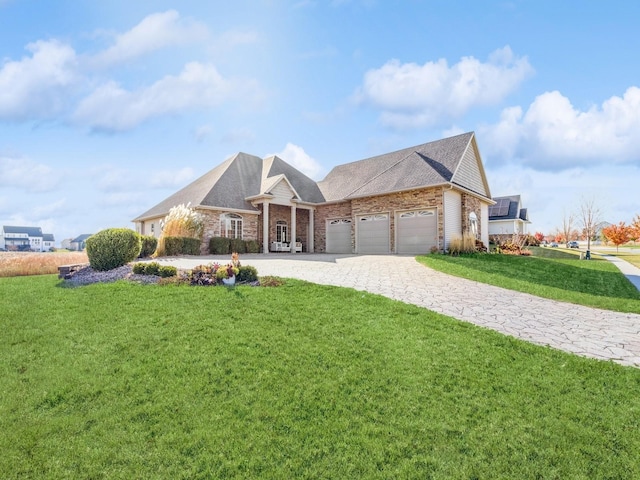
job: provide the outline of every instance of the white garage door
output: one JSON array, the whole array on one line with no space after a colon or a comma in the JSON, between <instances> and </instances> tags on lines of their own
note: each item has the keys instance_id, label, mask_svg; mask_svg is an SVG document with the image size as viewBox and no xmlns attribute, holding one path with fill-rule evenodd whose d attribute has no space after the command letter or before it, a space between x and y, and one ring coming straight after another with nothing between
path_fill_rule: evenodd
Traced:
<instances>
[{"instance_id":1,"label":"white garage door","mask_svg":"<svg viewBox=\"0 0 640 480\"><path fill-rule=\"evenodd\" d=\"M327 221L326 250L327 253L352 253L351 231L352 223L351 219L335 219Z\"/></svg>"},{"instance_id":2,"label":"white garage door","mask_svg":"<svg viewBox=\"0 0 640 480\"><path fill-rule=\"evenodd\" d=\"M357 218L357 253L362 254L387 254L390 252L389 235L389 214L376 214L374 215L361 216Z\"/></svg>"},{"instance_id":3,"label":"white garage door","mask_svg":"<svg viewBox=\"0 0 640 480\"><path fill-rule=\"evenodd\" d=\"M400 213L398 217L397 234L397 253L402 254L410 254L429 253L431 248L438 245L437 222L437 217L435 209L429 210L420 210Z\"/></svg>"}]
</instances>

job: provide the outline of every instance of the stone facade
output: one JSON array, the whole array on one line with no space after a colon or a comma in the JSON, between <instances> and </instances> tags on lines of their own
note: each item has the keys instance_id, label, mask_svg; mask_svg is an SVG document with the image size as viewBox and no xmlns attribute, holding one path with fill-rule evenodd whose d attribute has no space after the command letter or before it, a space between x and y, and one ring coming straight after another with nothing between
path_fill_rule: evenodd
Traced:
<instances>
[{"instance_id":1,"label":"stone facade","mask_svg":"<svg viewBox=\"0 0 640 480\"><path fill-rule=\"evenodd\" d=\"M482 238L481 206L480 199L466 193L462 193L462 233L471 232L470 217L470 213L474 212L478 220L477 223L477 237L478 239Z\"/></svg>"},{"instance_id":2,"label":"stone facade","mask_svg":"<svg viewBox=\"0 0 640 480\"><path fill-rule=\"evenodd\" d=\"M308 251L309 240L308 235L309 229L310 213L308 209L304 208L296 208L296 233L292 236L291 229L291 207L282 205L269 204L269 242L275 241L276 237L276 226L278 221L284 221L288 227L290 240L294 240L299 239L302 243L304 252ZM261 211L258 217L258 224L259 226L256 238L260 241L261 248L263 244L262 231L263 220L262 205L259 206Z\"/></svg>"},{"instance_id":3,"label":"stone facade","mask_svg":"<svg viewBox=\"0 0 640 480\"><path fill-rule=\"evenodd\" d=\"M221 237L220 220L221 215L228 213L238 213L233 211L223 210L196 209L202 215L204 220L204 229L202 241L200 249L201 254L209 254L209 242L212 237ZM254 240L258 239L258 214L243 213L239 214L243 221L243 227L242 240Z\"/></svg>"}]
</instances>

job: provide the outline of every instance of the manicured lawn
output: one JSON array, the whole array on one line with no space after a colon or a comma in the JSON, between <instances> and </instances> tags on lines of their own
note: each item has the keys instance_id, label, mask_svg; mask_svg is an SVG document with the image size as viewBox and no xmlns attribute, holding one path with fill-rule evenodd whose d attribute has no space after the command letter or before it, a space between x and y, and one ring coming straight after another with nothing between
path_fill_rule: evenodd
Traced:
<instances>
[{"instance_id":1,"label":"manicured lawn","mask_svg":"<svg viewBox=\"0 0 640 480\"><path fill-rule=\"evenodd\" d=\"M54 276L0 279L0 452L0 478L350 478L640 478L640 369L583 358L533 345L415 307L370 294L290 280L279 288L144 286L122 283L62 289Z\"/></svg>"},{"instance_id":2,"label":"manicured lawn","mask_svg":"<svg viewBox=\"0 0 640 480\"><path fill-rule=\"evenodd\" d=\"M417 258L420 262L430 267L456 276L556 300L622 312L640 313L640 293L613 264L595 254L590 261L580 260L579 252L563 249L532 247L533 256L527 257L523 256L475 254L455 257L446 255L430 255Z\"/></svg>"}]
</instances>

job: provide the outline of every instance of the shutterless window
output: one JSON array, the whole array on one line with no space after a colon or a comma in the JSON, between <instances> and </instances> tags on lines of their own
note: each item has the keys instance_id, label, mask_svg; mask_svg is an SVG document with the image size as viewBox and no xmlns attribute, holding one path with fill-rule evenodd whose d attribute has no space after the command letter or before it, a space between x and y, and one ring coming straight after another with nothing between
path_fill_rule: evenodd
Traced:
<instances>
[{"instance_id":1,"label":"shutterless window","mask_svg":"<svg viewBox=\"0 0 640 480\"><path fill-rule=\"evenodd\" d=\"M221 216L220 223L221 236L228 238L235 238L242 239L243 235L242 233L243 229L243 220L241 216L236 214L229 213Z\"/></svg>"},{"instance_id":2,"label":"shutterless window","mask_svg":"<svg viewBox=\"0 0 640 480\"><path fill-rule=\"evenodd\" d=\"M276 226L276 237L277 241L282 242L287 242L288 234L288 225L286 221L277 221Z\"/></svg>"}]
</instances>

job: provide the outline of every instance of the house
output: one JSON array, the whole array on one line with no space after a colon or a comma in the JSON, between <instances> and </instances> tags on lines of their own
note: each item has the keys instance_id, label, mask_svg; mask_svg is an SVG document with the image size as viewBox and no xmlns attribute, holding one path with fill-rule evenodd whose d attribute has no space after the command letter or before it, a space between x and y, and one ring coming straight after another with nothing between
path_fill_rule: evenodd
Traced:
<instances>
[{"instance_id":1,"label":"house","mask_svg":"<svg viewBox=\"0 0 640 480\"><path fill-rule=\"evenodd\" d=\"M499 236L511 237L515 234L528 234L528 225L531 223L528 216L528 210L522 207L520 195L509 195L511 196L494 197L495 204L489 208L489 235L493 237Z\"/></svg>"},{"instance_id":2,"label":"house","mask_svg":"<svg viewBox=\"0 0 640 480\"><path fill-rule=\"evenodd\" d=\"M83 251L86 247L86 240L93 234L83 234L71 240L70 245L70 247L69 245L70 250L79 251Z\"/></svg>"},{"instance_id":3,"label":"house","mask_svg":"<svg viewBox=\"0 0 640 480\"><path fill-rule=\"evenodd\" d=\"M464 134L337 166L320 182L314 181L278 157L274 156L263 159L242 152L234 155L212 170L134 219L137 231L142 234L160 236L164 217L174 205L188 204L206 218L201 252L206 252L210 238L215 236L259 240L263 252L284 250L289 251L368 254L383 253L412 254L446 250L451 239L471 231L484 243L489 244L489 206L493 204L474 132Z\"/></svg>"},{"instance_id":4,"label":"house","mask_svg":"<svg viewBox=\"0 0 640 480\"><path fill-rule=\"evenodd\" d=\"M41 227L7 226L3 226L0 235L0 248L12 251L34 251L39 252L48 251L54 246L54 238L52 234L43 234Z\"/></svg>"}]
</instances>

